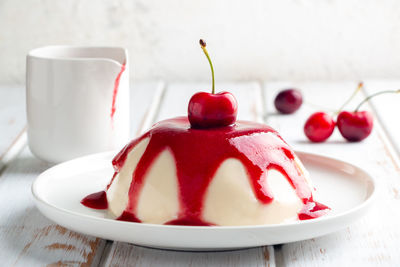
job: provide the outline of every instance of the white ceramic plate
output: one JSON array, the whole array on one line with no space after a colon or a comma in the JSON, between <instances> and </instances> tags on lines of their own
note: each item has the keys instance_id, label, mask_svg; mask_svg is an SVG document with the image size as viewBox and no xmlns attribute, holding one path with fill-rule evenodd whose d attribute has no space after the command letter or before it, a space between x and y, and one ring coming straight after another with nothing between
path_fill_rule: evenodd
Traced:
<instances>
[{"instance_id":1,"label":"white ceramic plate","mask_svg":"<svg viewBox=\"0 0 400 267\"><path fill-rule=\"evenodd\" d=\"M321 236L344 228L365 214L371 206L376 190L376 184L371 176L361 169L346 162L322 156L300 152L296 152L310 173L313 182L319 192L317 200L333 208L331 214L317 219L276 225L213 227L185 226L171 226L135 223L119 221L106 218L106 212L87 208L80 204L80 200L88 194L98 191L103 190L111 178L113 171L110 161L115 153L102 153L77 159L57 165L42 173L35 181L32 186L33 195L37 206L44 215L55 222L69 229L101 238L132 243L144 246L180 250L225 250L293 242Z\"/></svg>"}]
</instances>

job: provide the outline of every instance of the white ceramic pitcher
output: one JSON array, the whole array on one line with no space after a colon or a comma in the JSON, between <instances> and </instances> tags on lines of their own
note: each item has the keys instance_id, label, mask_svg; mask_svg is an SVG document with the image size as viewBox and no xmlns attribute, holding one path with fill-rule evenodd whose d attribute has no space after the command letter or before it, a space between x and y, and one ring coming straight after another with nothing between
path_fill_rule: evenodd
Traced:
<instances>
[{"instance_id":1,"label":"white ceramic pitcher","mask_svg":"<svg viewBox=\"0 0 400 267\"><path fill-rule=\"evenodd\" d=\"M129 71L127 50L117 47L86 47L48 46L30 51L27 57L26 87L27 93L28 144L33 154L42 159L51 162L59 162L85 155L98 152L119 149L128 141L130 125L129 116Z\"/></svg>"}]
</instances>

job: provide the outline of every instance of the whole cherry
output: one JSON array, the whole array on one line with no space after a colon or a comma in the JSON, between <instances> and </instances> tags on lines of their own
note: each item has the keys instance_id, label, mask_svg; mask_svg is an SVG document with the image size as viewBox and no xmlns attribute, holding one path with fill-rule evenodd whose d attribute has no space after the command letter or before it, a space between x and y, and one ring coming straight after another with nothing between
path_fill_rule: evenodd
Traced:
<instances>
[{"instance_id":1,"label":"whole cherry","mask_svg":"<svg viewBox=\"0 0 400 267\"><path fill-rule=\"evenodd\" d=\"M198 92L192 96L189 102L188 111L188 116L190 123L193 128L206 128L222 126L227 126L232 124L236 121L237 109L237 102L235 98L232 93L226 92L221 92L216 94L212 93L202 92Z\"/></svg>"},{"instance_id":2,"label":"whole cherry","mask_svg":"<svg viewBox=\"0 0 400 267\"><path fill-rule=\"evenodd\" d=\"M335 127L335 123L332 117L326 113L324 112L316 112L311 115L307 120L304 126L304 132L308 139L313 142L322 142L326 140L331 136L333 132Z\"/></svg>"},{"instance_id":3,"label":"whole cherry","mask_svg":"<svg viewBox=\"0 0 400 267\"><path fill-rule=\"evenodd\" d=\"M274 101L274 104L276 108L280 113L287 114L291 114L298 110L302 104L303 100L302 95L300 91L296 89L287 89L280 92L279 92Z\"/></svg>"},{"instance_id":4,"label":"whole cherry","mask_svg":"<svg viewBox=\"0 0 400 267\"><path fill-rule=\"evenodd\" d=\"M347 140L351 142L358 142L363 140L369 136L372 131L373 127L373 118L372 114L368 111L357 111L351 112L347 111L343 111L338 114L337 120L337 125L340 132L343 137Z\"/></svg>"},{"instance_id":5,"label":"whole cherry","mask_svg":"<svg viewBox=\"0 0 400 267\"><path fill-rule=\"evenodd\" d=\"M215 93L215 88L214 71L212 63L208 53L206 49L206 45L205 41L201 39L200 44L201 47L208 60L211 69L212 79L212 93L202 92L198 92L191 97L188 107L188 118L192 128L206 128L228 126L234 124L236 120L238 105L235 97L230 92L225 92Z\"/></svg>"},{"instance_id":6,"label":"whole cherry","mask_svg":"<svg viewBox=\"0 0 400 267\"><path fill-rule=\"evenodd\" d=\"M372 131L373 127L373 115L368 111L359 111L360 107L374 97L382 94L395 93L400 93L400 90L387 90L378 92L367 97L356 107L355 111L351 112L347 111L341 111L338 116L337 121L337 125L340 132L343 137L347 140L351 142L358 142L363 140L369 136Z\"/></svg>"}]
</instances>

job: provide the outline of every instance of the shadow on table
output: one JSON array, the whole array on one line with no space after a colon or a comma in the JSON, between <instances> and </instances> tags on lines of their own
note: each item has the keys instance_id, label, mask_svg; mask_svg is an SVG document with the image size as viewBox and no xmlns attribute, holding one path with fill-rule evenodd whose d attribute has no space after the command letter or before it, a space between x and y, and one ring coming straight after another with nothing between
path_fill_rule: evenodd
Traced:
<instances>
[{"instance_id":1,"label":"shadow on table","mask_svg":"<svg viewBox=\"0 0 400 267\"><path fill-rule=\"evenodd\" d=\"M45 162L36 158L30 154L26 155L26 153L23 153L16 158L12 160L4 168L2 172L2 173L19 174L39 174L49 168L55 165L55 164Z\"/></svg>"},{"instance_id":2,"label":"shadow on table","mask_svg":"<svg viewBox=\"0 0 400 267\"><path fill-rule=\"evenodd\" d=\"M297 140L291 141L291 143L295 143L305 145L312 145L329 144L343 144L347 143L350 144L356 144L358 143L353 143L347 142L347 141L343 139L344 140L328 140L322 143L316 143L303 139L301 140Z\"/></svg>"}]
</instances>

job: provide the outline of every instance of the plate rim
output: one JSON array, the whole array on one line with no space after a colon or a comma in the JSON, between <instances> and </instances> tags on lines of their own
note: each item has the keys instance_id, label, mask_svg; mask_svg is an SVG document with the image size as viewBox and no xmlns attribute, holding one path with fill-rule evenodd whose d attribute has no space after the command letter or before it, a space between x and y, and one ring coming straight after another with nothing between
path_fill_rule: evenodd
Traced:
<instances>
[{"instance_id":1,"label":"plate rim","mask_svg":"<svg viewBox=\"0 0 400 267\"><path fill-rule=\"evenodd\" d=\"M310 220L296 221L277 224L257 225L220 226L194 226L168 225L120 221L109 218L102 218L80 213L56 206L41 198L38 192L38 187L42 179L48 175L48 173L54 170L79 161L87 160L93 158L103 158L110 157L110 160L117 151L110 151L92 154L66 161L51 167L38 175L33 182L31 186L31 192L34 198L36 206L40 209L39 204L44 205L59 212L63 212L74 216L83 217L89 220L102 222L105 221L111 221L117 225L130 225L134 224L135 226L165 229L172 229L203 230L244 230L264 228L272 229L286 227L292 227L298 225L310 225L322 223L328 221L344 218L350 214L362 211L372 205L377 197L379 186L378 180L371 175L364 169L354 164L337 158L316 153L312 153L295 149L295 153L301 159L302 156L320 157L324 160L332 160L342 164L349 165L357 170L362 172L368 178L372 185L371 192L363 202L348 210L332 215L324 216Z\"/></svg>"}]
</instances>

